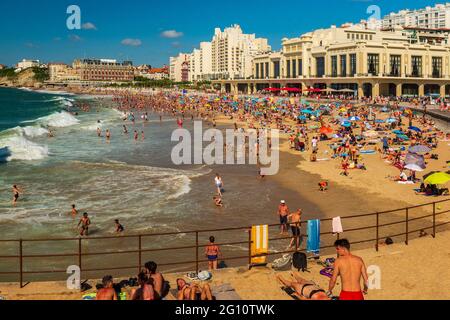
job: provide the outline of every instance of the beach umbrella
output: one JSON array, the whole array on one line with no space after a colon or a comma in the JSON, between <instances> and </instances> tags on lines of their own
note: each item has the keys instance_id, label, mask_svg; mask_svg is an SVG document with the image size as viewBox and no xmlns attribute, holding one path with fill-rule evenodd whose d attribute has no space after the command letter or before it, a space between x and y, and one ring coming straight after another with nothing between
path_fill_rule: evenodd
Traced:
<instances>
[{"instance_id":1,"label":"beach umbrella","mask_svg":"<svg viewBox=\"0 0 450 320\"><path fill-rule=\"evenodd\" d=\"M409 148L409 151L416 154L423 153L429 153L431 150L432 149L428 147L423 145L417 145Z\"/></svg>"},{"instance_id":2,"label":"beach umbrella","mask_svg":"<svg viewBox=\"0 0 450 320\"><path fill-rule=\"evenodd\" d=\"M441 185L447 183L449 180L450 182L450 174L442 172L436 172L438 173L434 173L427 177L424 181L425 183L433 185Z\"/></svg>"},{"instance_id":3,"label":"beach umbrella","mask_svg":"<svg viewBox=\"0 0 450 320\"><path fill-rule=\"evenodd\" d=\"M328 127L323 127L320 129L320 133L326 134L330 134L334 132L333 131L332 128Z\"/></svg>"},{"instance_id":4,"label":"beach umbrella","mask_svg":"<svg viewBox=\"0 0 450 320\"><path fill-rule=\"evenodd\" d=\"M422 130L417 127L412 126L407 129L418 132L422 132Z\"/></svg>"},{"instance_id":5,"label":"beach umbrella","mask_svg":"<svg viewBox=\"0 0 450 320\"><path fill-rule=\"evenodd\" d=\"M397 134L397 137L402 140L407 141L409 141L409 138L405 135L401 134Z\"/></svg>"},{"instance_id":6,"label":"beach umbrella","mask_svg":"<svg viewBox=\"0 0 450 320\"><path fill-rule=\"evenodd\" d=\"M374 121L376 122L374 123L384 123L385 121L378 119Z\"/></svg>"},{"instance_id":7,"label":"beach umbrella","mask_svg":"<svg viewBox=\"0 0 450 320\"><path fill-rule=\"evenodd\" d=\"M347 121L343 121L341 124L341 126L346 127L351 127L352 126L351 122Z\"/></svg>"},{"instance_id":8,"label":"beach umbrella","mask_svg":"<svg viewBox=\"0 0 450 320\"><path fill-rule=\"evenodd\" d=\"M348 119L350 121L360 121L361 119L360 118L356 116L353 116Z\"/></svg>"},{"instance_id":9,"label":"beach umbrella","mask_svg":"<svg viewBox=\"0 0 450 320\"><path fill-rule=\"evenodd\" d=\"M302 113L309 114L313 114L313 111L308 109L305 109L301 111Z\"/></svg>"},{"instance_id":10,"label":"beach umbrella","mask_svg":"<svg viewBox=\"0 0 450 320\"><path fill-rule=\"evenodd\" d=\"M401 131L399 130L396 130L392 131L394 134L399 135L403 135L405 134Z\"/></svg>"},{"instance_id":11,"label":"beach umbrella","mask_svg":"<svg viewBox=\"0 0 450 320\"><path fill-rule=\"evenodd\" d=\"M426 165L425 166L425 161L424 156L413 153L408 153L406 156L405 160L405 164L407 165L410 164L414 164L419 166L424 169L425 169Z\"/></svg>"},{"instance_id":12,"label":"beach umbrella","mask_svg":"<svg viewBox=\"0 0 450 320\"><path fill-rule=\"evenodd\" d=\"M420 166L416 164L408 164L404 166L404 168L412 171L420 172L425 171L423 170L425 169Z\"/></svg>"},{"instance_id":13,"label":"beach umbrella","mask_svg":"<svg viewBox=\"0 0 450 320\"><path fill-rule=\"evenodd\" d=\"M397 122L397 120L393 118L390 118L386 120L386 123L392 123Z\"/></svg>"}]
</instances>

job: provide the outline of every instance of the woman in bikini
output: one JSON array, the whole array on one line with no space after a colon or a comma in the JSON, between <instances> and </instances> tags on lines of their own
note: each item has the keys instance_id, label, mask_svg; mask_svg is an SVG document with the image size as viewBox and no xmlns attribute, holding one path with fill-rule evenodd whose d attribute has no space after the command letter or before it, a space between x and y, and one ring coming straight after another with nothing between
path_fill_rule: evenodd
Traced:
<instances>
[{"instance_id":1,"label":"woman in bikini","mask_svg":"<svg viewBox=\"0 0 450 320\"><path fill-rule=\"evenodd\" d=\"M290 281L283 279L280 275L276 277L284 286L289 287L295 290L295 296L302 300L331 300L326 294L325 290L321 289L318 285L311 281L308 281L300 277L298 273L294 273L292 274L296 281Z\"/></svg>"},{"instance_id":2,"label":"woman in bikini","mask_svg":"<svg viewBox=\"0 0 450 320\"><path fill-rule=\"evenodd\" d=\"M206 284L201 288L196 284L188 284L185 280L181 279L177 279L176 284L177 282L178 293L177 298L179 301L186 300L194 301L198 300L205 301L212 301L213 298L210 286Z\"/></svg>"},{"instance_id":3,"label":"woman in bikini","mask_svg":"<svg viewBox=\"0 0 450 320\"><path fill-rule=\"evenodd\" d=\"M205 256L208 258L209 270L217 270L218 268L218 259L220 254L220 248L216 245L215 244L215 239L212 235L209 240L210 240L210 243L206 246L205 251Z\"/></svg>"}]
</instances>

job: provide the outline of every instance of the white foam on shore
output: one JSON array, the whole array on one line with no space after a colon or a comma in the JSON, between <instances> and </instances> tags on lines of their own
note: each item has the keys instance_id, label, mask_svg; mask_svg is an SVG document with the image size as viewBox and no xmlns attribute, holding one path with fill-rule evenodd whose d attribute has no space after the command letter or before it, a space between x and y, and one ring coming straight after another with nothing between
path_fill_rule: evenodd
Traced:
<instances>
[{"instance_id":1,"label":"white foam on shore","mask_svg":"<svg viewBox=\"0 0 450 320\"><path fill-rule=\"evenodd\" d=\"M38 119L33 121L28 121L31 122L36 122L40 124L40 125L53 127L60 128L67 127L79 124L81 122L69 113L64 111L61 112L57 112L45 117L39 118Z\"/></svg>"},{"instance_id":2,"label":"white foam on shore","mask_svg":"<svg viewBox=\"0 0 450 320\"><path fill-rule=\"evenodd\" d=\"M21 160L31 161L32 160L38 160L46 158L49 154L47 146L42 146L28 140L24 137L20 135L16 135L0 139L0 149L3 149L1 156L6 158L6 161Z\"/></svg>"}]
</instances>

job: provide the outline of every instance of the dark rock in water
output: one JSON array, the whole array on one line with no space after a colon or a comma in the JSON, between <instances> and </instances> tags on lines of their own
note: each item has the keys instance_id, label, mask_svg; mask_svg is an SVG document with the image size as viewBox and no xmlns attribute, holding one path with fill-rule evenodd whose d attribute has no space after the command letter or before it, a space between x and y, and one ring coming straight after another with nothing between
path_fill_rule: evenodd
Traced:
<instances>
[{"instance_id":1,"label":"dark rock in water","mask_svg":"<svg viewBox=\"0 0 450 320\"><path fill-rule=\"evenodd\" d=\"M6 163L8 158L12 155L11 151L10 151L9 147L3 147L5 148L0 148L0 163Z\"/></svg>"}]
</instances>

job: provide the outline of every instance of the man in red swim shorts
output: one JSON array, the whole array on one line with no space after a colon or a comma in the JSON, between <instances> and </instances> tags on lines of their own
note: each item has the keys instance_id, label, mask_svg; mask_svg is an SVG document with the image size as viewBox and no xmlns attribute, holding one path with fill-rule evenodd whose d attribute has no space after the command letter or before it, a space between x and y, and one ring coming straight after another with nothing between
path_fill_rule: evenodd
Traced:
<instances>
[{"instance_id":1,"label":"man in red swim shorts","mask_svg":"<svg viewBox=\"0 0 450 320\"><path fill-rule=\"evenodd\" d=\"M367 294L368 288L368 278L366 266L362 258L352 255L350 251L350 243L347 239L336 240L335 244L336 250L339 257L335 262L334 267L334 272L329 284L329 289L328 294L331 295L336 283L337 278L340 276L342 284L342 290L340 296L340 300L364 300L364 294ZM361 277L364 281L364 290L361 289Z\"/></svg>"}]
</instances>

